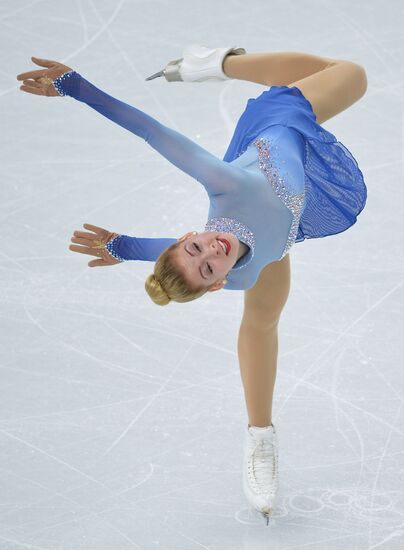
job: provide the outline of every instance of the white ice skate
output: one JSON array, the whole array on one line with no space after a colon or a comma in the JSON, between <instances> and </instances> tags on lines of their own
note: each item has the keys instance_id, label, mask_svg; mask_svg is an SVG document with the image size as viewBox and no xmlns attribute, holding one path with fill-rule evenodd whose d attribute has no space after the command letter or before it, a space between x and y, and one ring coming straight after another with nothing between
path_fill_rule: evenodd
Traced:
<instances>
[{"instance_id":1,"label":"white ice skate","mask_svg":"<svg viewBox=\"0 0 404 550\"><path fill-rule=\"evenodd\" d=\"M273 505L278 488L278 441L274 425L266 427L248 427L245 434L243 473L243 485L245 496L254 509L262 513L268 524L269 522L269 517L272 513Z\"/></svg>"},{"instance_id":2,"label":"white ice skate","mask_svg":"<svg viewBox=\"0 0 404 550\"><path fill-rule=\"evenodd\" d=\"M146 80L151 80L159 77L164 76L168 82L176 81L199 82L207 80L226 80L230 78L224 73L222 66L226 55L241 55L246 54L246 49L237 47L211 48L196 44L191 44L184 49L181 58L169 62L164 69L146 78Z\"/></svg>"}]
</instances>

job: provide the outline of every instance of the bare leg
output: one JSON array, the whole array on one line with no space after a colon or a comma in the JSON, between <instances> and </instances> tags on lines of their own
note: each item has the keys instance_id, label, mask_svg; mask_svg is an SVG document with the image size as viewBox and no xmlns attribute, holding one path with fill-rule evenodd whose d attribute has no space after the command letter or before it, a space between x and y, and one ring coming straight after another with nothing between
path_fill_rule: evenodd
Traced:
<instances>
[{"instance_id":1,"label":"bare leg","mask_svg":"<svg viewBox=\"0 0 404 550\"><path fill-rule=\"evenodd\" d=\"M238 356L241 375L250 425L264 427L272 424L272 406L277 367L278 345L278 323L290 290L290 262L289 253L281 260L267 265L261 272L257 281L253 287L244 292L244 312L239 332L238 343Z\"/></svg>"},{"instance_id":2,"label":"bare leg","mask_svg":"<svg viewBox=\"0 0 404 550\"><path fill-rule=\"evenodd\" d=\"M243 383L248 416L250 425L262 427L269 426L272 422L272 405L277 367L278 343L278 334L277 325L271 330L259 330L255 327L251 327L246 323L241 323L238 340L238 350L240 371Z\"/></svg>"},{"instance_id":3,"label":"bare leg","mask_svg":"<svg viewBox=\"0 0 404 550\"><path fill-rule=\"evenodd\" d=\"M339 60L298 52L272 52L270 53L256 53L240 55L228 55L225 59L223 65L223 69L226 75L230 78L250 81L270 86L275 85L288 85L325 69L335 64Z\"/></svg>"},{"instance_id":4,"label":"bare leg","mask_svg":"<svg viewBox=\"0 0 404 550\"><path fill-rule=\"evenodd\" d=\"M317 123L321 124L347 109L363 96L367 88L367 76L364 67L352 61L327 58L299 52L280 52L278 53L264 53L237 55L229 55L224 59L223 69L226 75L231 78L256 82L264 85L293 86L299 88L303 95L310 103L316 116Z\"/></svg>"}]
</instances>

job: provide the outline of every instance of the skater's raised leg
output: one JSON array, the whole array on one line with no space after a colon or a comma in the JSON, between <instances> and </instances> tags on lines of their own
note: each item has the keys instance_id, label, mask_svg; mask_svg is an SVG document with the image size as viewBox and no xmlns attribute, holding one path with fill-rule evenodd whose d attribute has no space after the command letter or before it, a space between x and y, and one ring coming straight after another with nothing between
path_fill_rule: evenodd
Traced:
<instances>
[{"instance_id":1,"label":"skater's raised leg","mask_svg":"<svg viewBox=\"0 0 404 550\"><path fill-rule=\"evenodd\" d=\"M224 58L223 69L225 73L229 78L250 81L269 86L276 85L283 86L302 79L331 67L336 64L338 60L300 52L267 52L263 53L251 53L238 56L229 55Z\"/></svg>"},{"instance_id":2,"label":"skater's raised leg","mask_svg":"<svg viewBox=\"0 0 404 550\"><path fill-rule=\"evenodd\" d=\"M296 86L311 104L318 124L322 123L348 108L365 94L367 87L367 78L365 69L360 65L352 61L335 59L299 52L271 52L269 53L256 53L241 55L229 55L225 57L223 64L223 70L228 78L251 81L269 86Z\"/></svg>"}]
</instances>

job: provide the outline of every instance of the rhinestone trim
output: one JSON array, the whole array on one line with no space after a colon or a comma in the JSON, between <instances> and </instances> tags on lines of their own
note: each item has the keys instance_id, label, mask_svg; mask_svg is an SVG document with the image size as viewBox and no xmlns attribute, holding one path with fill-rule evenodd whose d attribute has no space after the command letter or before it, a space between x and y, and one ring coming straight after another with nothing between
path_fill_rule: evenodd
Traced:
<instances>
[{"instance_id":1,"label":"rhinestone trim","mask_svg":"<svg viewBox=\"0 0 404 550\"><path fill-rule=\"evenodd\" d=\"M255 244L255 235L246 224L234 218L226 217L218 217L209 219L205 227L205 231L225 232L234 234L240 241L249 246L250 251L240 258L233 267L231 271L237 270L247 266L252 260L254 256Z\"/></svg>"},{"instance_id":2,"label":"rhinestone trim","mask_svg":"<svg viewBox=\"0 0 404 550\"><path fill-rule=\"evenodd\" d=\"M106 242L105 248L114 258L120 261L127 261L122 257L116 252L115 247L122 239L126 235L118 235L107 243Z\"/></svg>"},{"instance_id":3,"label":"rhinestone trim","mask_svg":"<svg viewBox=\"0 0 404 550\"><path fill-rule=\"evenodd\" d=\"M76 75L77 74L75 71L71 70L64 73L55 79L53 80L53 84L59 94L59 95L63 96L67 95L64 90L63 88L63 84L66 79Z\"/></svg>"},{"instance_id":4,"label":"rhinestone trim","mask_svg":"<svg viewBox=\"0 0 404 550\"><path fill-rule=\"evenodd\" d=\"M281 259L286 255L296 239L299 224L303 209L305 197L305 192L297 194L291 193L285 184L285 180L280 175L276 168L274 161L275 153L274 149L267 138L256 138L252 143L258 148L259 164L260 168L264 173L275 192L278 196L292 213L293 219L285 247L280 258Z\"/></svg>"}]
</instances>

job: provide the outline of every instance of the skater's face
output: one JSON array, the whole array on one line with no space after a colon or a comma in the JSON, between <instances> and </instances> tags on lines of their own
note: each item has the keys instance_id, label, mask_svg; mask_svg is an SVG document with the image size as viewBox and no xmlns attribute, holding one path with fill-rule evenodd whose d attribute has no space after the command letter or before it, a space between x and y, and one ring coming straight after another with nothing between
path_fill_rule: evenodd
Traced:
<instances>
[{"instance_id":1,"label":"skater's face","mask_svg":"<svg viewBox=\"0 0 404 550\"><path fill-rule=\"evenodd\" d=\"M239 241L232 233L204 232L196 234L190 232L178 239L180 245L177 251L177 264L180 268L186 280L195 287L209 287L210 292L221 289L225 284L223 281L228 273L237 261L239 248ZM227 255L218 239L226 239L230 244L231 248Z\"/></svg>"}]
</instances>

